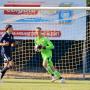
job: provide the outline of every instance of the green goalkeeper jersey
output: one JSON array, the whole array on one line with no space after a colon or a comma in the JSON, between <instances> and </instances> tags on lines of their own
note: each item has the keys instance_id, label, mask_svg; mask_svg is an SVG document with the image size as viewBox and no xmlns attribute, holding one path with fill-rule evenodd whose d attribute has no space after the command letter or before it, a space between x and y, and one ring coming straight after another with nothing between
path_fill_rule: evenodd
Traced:
<instances>
[{"instance_id":1,"label":"green goalkeeper jersey","mask_svg":"<svg viewBox=\"0 0 90 90\"><path fill-rule=\"evenodd\" d=\"M47 57L51 56L52 58L52 50L54 47L53 43L47 38L42 36L41 38L37 37L35 40L35 45L41 45L46 47L46 49L42 49L40 50L41 52L42 57L45 58L43 57Z\"/></svg>"}]
</instances>

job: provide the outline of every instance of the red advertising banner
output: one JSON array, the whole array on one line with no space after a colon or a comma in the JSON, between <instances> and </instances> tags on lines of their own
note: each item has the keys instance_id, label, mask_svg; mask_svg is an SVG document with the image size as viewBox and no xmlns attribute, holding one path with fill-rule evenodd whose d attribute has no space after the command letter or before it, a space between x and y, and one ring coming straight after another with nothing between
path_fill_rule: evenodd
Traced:
<instances>
[{"instance_id":1,"label":"red advertising banner","mask_svg":"<svg viewBox=\"0 0 90 90\"><path fill-rule=\"evenodd\" d=\"M14 30L13 35L14 33L14 37L15 36L23 37L21 36L29 37L35 37L36 35L35 30L29 30L31 31L27 30ZM60 37L61 36L61 32L59 31L52 30L51 32L51 30L49 31L43 30L45 31L42 31L43 36L50 37ZM0 37L2 35L4 30L0 30Z\"/></svg>"},{"instance_id":2,"label":"red advertising banner","mask_svg":"<svg viewBox=\"0 0 90 90\"><path fill-rule=\"evenodd\" d=\"M39 11L40 10L4 10L4 14L11 15L9 14L14 15L37 15ZM39 3L8 3L3 6L7 7L40 7L42 5Z\"/></svg>"}]
</instances>

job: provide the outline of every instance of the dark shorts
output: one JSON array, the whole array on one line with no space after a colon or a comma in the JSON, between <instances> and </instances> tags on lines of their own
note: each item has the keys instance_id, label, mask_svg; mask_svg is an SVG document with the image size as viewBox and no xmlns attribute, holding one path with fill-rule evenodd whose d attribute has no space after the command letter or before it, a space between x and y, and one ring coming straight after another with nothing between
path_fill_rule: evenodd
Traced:
<instances>
[{"instance_id":1,"label":"dark shorts","mask_svg":"<svg viewBox=\"0 0 90 90\"><path fill-rule=\"evenodd\" d=\"M3 59L4 59L4 62L11 61L12 60L12 56L11 53L3 53L1 54Z\"/></svg>"},{"instance_id":2,"label":"dark shorts","mask_svg":"<svg viewBox=\"0 0 90 90\"><path fill-rule=\"evenodd\" d=\"M4 62L11 61L12 59L12 52L10 47L2 47L1 49L1 53L2 57L4 60Z\"/></svg>"},{"instance_id":3,"label":"dark shorts","mask_svg":"<svg viewBox=\"0 0 90 90\"><path fill-rule=\"evenodd\" d=\"M3 58L4 58L4 62L11 61L12 59L11 54L8 54L4 53Z\"/></svg>"}]
</instances>

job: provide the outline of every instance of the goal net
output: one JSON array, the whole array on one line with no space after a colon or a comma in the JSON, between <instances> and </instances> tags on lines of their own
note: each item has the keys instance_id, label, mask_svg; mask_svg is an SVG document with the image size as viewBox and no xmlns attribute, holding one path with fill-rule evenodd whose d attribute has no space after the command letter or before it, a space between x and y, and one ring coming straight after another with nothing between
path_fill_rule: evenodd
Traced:
<instances>
[{"instance_id":1,"label":"goal net","mask_svg":"<svg viewBox=\"0 0 90 90\"><path fill-rule=\"evenodd\" d=\"M7 73L8 77L10 75L17 77L23 77L28 78L26 77L39 78L45 78L49 77L49 76L44 68L43 69L42 62L43 61L40 54L40 53L35 52L34 49L34 40L36 36L35 33L35 28L37 27L41 27L42 29L42 33L44 36L49 38L53 43L55 47L53 51L53 56L52 60L54 64L55 67L61 72L64 77L71 78L69 77L78 78L82 78L86 76L87 77L89 77L89 74L87 75L85 74L89 73L90 73L90 35L89 22L90 18L89 13L86 8L74 7L56 7L58 8L52 7L46 7L48 8L42 7L37 8L31 7L32 8L21 7L23 8L17 7L10 7L4 8L6 7L1 7L0 12L0 14L2 14L0 25L0 34L1 36L3 32L6 24L12 24L14 28L14 32L13 33L15 37L16 41L16 48L14 52L13 50L12 57L13 59L15 64L14 68L13 68ZM0 68L2 68L3 64L3 59L0 59ZM12 74L11 72L12 70Z\"/></svg>"}]
</instances>

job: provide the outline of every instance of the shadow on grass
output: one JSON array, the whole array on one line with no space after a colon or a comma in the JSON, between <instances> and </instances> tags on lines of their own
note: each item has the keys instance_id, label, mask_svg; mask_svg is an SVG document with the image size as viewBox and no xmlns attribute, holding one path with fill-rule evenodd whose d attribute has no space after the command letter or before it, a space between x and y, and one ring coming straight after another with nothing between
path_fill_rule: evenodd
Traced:
<instances>
[{"instance_id":1,"label":"shadow on grass","mask_svg":"<svg viewBox=\"0 0 90 90\"><path fill-rule=\"evenodd\" d=\"M53 83L51 82L38 81L34 82L36 81L30 81L26 82L22 81L24 82L20 81L4 81L4 83L14 83L23 84L27 83L30 84L28 83L33 84L51 84ZM54 82L53 84L58 84L60 82Z\"/></svg>"}]
</instances>

